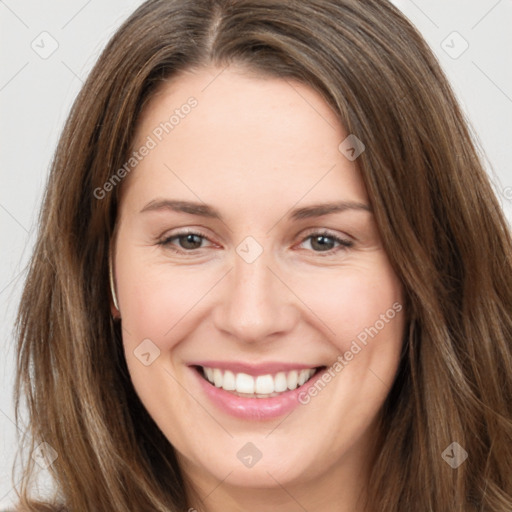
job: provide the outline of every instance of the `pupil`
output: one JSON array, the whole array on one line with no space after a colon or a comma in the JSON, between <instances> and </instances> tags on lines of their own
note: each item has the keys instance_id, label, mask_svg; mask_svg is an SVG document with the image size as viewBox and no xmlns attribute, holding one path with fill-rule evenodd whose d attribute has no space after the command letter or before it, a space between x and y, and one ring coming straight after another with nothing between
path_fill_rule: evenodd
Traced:
<instances>
[{"instance_id":1,"label":"pupil","mask_svg":"<svg viewBox=\"0 0 512 512\"><path fill-rule=\"evenodd\" d=\"M199 247L196 246L200 246L201 242L201 241L197 235L193 234L188 234L181 237L181 242L185 242L180 244L185 248L190 249L194 249ZM194 238L199 239L194 242Z\"/></svg>"},{"instance_id":2,"label":"pupil","mask_svg":"<svg viewBox=\"0 0 512 512\"><path fill-rule=\"evenodd\" d=\"M315 238L314 236L312 245L314 246L316 242L320 245L316 246L322 250L328 250L332 247L325 247L333 244L331 243L333 242L329 242L330 237L326 237L326 236L321 235L316 237ZM324 241L328 240L327 241L327 242Z\"/></svg>"}]
</instances>

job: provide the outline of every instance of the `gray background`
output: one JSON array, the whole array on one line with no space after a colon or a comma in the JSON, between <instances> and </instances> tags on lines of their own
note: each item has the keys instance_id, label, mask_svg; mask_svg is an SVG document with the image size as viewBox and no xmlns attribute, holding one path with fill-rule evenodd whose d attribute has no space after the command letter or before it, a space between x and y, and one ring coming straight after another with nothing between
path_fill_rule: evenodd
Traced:
<instances>
[{"instance_id":1,"label":"gray background","mask_svg":"<svg viewBox=\"0 0 512 512\"><path fill-rule=\"evenodd\" d=\"M11 481L11 471L16 449L16 432L22 433L22 426L15 426L11 396L14 364L12 326L26 268L35 238L35 224L51 157L71 104L101 50L120 23L142 2L138 0L70 0L66 2L26 0L0 0L0 43L2 64L0 71L0 233L1 240L0 267L0 310L2 359L0 370L0 508L9 505L14 498ZM512 68L510 60L512 45L512 0L396 0L394 1L420 30L438 57L452 84L458 97L474 128L475 137L485 156L486 165L508 219L512 221L512 138ZM40 469L43 485L48 471Z\"/></svg>"}]
</instances>

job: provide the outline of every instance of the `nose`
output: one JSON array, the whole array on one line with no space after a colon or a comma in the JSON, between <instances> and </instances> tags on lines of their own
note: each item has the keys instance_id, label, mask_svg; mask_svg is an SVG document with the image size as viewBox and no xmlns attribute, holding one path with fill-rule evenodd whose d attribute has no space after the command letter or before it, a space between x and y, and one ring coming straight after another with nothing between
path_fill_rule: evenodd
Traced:
<instances>
[{"instance_id":1,"label":"nose","mask_svg":"<svg viewBox=\"0 0 512 512\"><path fill-rule=\"evenodd\" d=\"M230 335L240 342L248 343L265 342L276 337L271 335L283 334L292 330L298 319L299 312L294 303L294 295L277 272L271 258L264 252L251 264L235 254L234 267L225 278L222 297L219 302L214 315L214 325L220 330Z\"/></svg>"}]
</instances>

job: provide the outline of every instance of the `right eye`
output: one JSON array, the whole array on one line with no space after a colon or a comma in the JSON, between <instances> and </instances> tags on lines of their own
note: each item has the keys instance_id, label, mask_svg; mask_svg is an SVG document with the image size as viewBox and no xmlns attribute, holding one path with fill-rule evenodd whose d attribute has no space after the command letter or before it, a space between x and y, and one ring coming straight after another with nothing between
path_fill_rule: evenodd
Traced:
<instances>
[{"instance_id":1,"label":"right eye","mask_svg":"<svg viewBox=\"0 0 512 512\"><path fill-rule=\"evenodd\" d=\"M200 233L192 231L186 231L173 234L171 236L167 236L158 242L158 244L175 252L181 254L194 251L202 248L201 245L204 240L207 240L207 237ZM180 246L179 248L173 243L176 239Z\"/></svg>"}]
</instances>

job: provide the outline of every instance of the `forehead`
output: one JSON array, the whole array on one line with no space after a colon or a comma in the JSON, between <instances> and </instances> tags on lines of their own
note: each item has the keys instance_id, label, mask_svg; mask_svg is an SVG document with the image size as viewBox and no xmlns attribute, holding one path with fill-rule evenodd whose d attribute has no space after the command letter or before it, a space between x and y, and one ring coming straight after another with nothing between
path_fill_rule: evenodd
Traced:
<instances>
[{"instance_id":1,"label":"forehead","mask_svg":"<svg viewBox=\"0 0 512 512\"><path fill-rule=\"evenodd\" d=\"M345 158L338 147L348 135L327 103L317 92L305 84L287 79L259 77L238 68L204 68L181 73L163 85L147 104L139 120L133 146L134 151L146 145L151 138L151 148L129 176L129 188L136 185L139 192L148 195L174 189L178 180L180 189L188 188L188 192L217 193L223 190L225 197L231 191L238 196L266 202L278 193L283 200L285 195L295 202L306 193L323 197L328 190L334 200L345 192L364 201L366 194L355 163Z\"/></svg>"}]
</instances>

